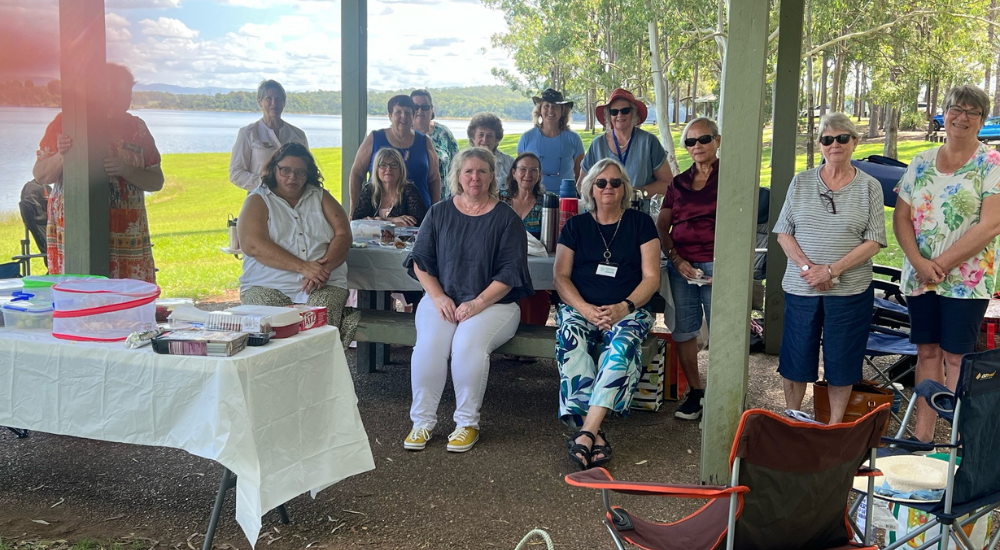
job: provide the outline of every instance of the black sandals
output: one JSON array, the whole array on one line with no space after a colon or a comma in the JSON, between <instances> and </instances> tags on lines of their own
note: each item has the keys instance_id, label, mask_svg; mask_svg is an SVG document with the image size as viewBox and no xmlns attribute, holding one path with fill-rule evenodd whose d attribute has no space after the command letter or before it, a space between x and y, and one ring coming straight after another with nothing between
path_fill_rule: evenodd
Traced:
<instances>
[{"instance_id":1,"label":"black sandals","mask_svg":"<svg viewBox=\"0 0 1000 550\"><path fill-rule=\"evenodd\" d=\"M600 429L597 434L606 442L602 445L597 445L596 440L590 451L590 456L592 457L599 454L603 456L596 459L591 459L589 467L592 468L603 466L611 461L612 457L612 449L609 441L605 433Z\"/></svg>"},{"instance_id":2,"label":"black sandals","mask_svg":"<svg viewBox=\"0 0 1000 550\"><path fill-rule=\"evenodd\" d=\"M596 441L594 434L588 431L580 430L573 434L566 442L569 458L580 467L581 470L586 470L591 466L590 461L591 448L581 443L577 443L575 440L582 436L588 437L591 441L591 447Z\"/></svg>"}]
</instances>

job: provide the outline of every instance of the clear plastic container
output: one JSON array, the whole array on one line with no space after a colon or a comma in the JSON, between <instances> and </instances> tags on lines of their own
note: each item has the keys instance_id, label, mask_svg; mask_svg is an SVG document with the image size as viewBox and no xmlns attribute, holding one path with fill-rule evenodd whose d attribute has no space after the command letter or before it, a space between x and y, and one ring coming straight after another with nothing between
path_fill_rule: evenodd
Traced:
<instances>
[{"instance_id":1,"label":"clear plastic container","mask_svg":"<svg viewBox=\"0 0 1000 550\"><path fill-rule=\"evenodd\" d=\"M125 279L65 281L52 286L54 297L53 336L62 339L88 341L123 341L133 332L156 329L156 299L161 292L157 285L141 281Z\"/></svg>"},{"instance_id":2,"label":"clear plastic container","mask_svg":"<svg viewBox=\"0 0 1000 550\"><path fill-rule=\"evenodd\" d=\"M16 291L21 291L24 283L22 278L14 278L10 279L0 279L0 296L11 296Z\"/></svg>"},{"instance_id":3,"label":"clear plastic container","mask_svg":"<svg viewBox=\"0 0 1000 550\"><path fill-rule=\"evenodd\" d=\"M51 330L53 326L53 308L51 304L31 301L19 300L6 303L2 307L5 328L13 329L36 330Z\"/></svg>"},{"instance_id":4,"label":"clear plastic container","mask_svg":"<svg viewBox=\"0 0 1000 550\"><path fill-rule=\"evenodd\" d=\"M32 294L34 301L49 302L53 302L52 286L59 283L68 281L87 280L97 279L102 280L107 280L106 276L86 275L62 274L64 275L47 275L27 276L23 278L23 291Z\"/></svg>"},{"instance_id":5,"label":"clear plastic container","mask_svg":"<svg viewBox=\"0 0 1000 550\"><path fill-rule=\"evenodd\" d=\"M380 220L353 220L351 223L351 229L354 241L362 242L379 241L381 237L381 226L385 223Z\"/></svg>"},{"instance_id":6,"label":"clear plastic container","mask_svg":"<svg viewBox=\"0 0 1000 550\"><path fill-rule=\"evenodd\" d=\"M156 307L156 318L157 322L164 323L168 321L169 315L175 308L181 305L193 306L194 304L193 300L189 298L160 298L155 301Z\"/></svg>"}]
</instances>

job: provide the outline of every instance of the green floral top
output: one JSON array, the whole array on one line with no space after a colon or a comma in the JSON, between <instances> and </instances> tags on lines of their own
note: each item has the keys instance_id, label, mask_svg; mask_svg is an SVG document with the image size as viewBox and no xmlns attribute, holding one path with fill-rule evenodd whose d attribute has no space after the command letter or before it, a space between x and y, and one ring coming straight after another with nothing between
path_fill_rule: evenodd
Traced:
<instances>
[{"instance_id":1,"label":"green floral top","mask_svg":"<svg viewBox=\"0 0 1000 550\"><path fill-rule=\"evenodd\" d=\"M1000 192L1000 152L981 145L969 162L953 173L943 173L936 170L937 148L924 151L916 155L896 189L899 199L910 205L912 222L919 251L924 258L933 259L953 245L967 232L980 221L981 204L985 198ZM954 298L989 299L995 287L995 249L992 241L987 247L950 271L942 282L936 285L925 285L917 281L915 269L905 258L902 269L901 291L907 295L920 295L927 291L935 291L939 296Z\"/></svg>"},{"instance_id":2,"label":"green floral top","mask_svg":"<svg viewBox=\"0 0 1000 550\"><path fill-rule=\"evenodd\" d=\"M452 158L458 153L458 145L451 131L445 125L435 122L434 127L429 135L438 156L440 174L442 187L441 200L445 200L450 194L447 182L447 176Z\"/></svg>"}]
</instances>

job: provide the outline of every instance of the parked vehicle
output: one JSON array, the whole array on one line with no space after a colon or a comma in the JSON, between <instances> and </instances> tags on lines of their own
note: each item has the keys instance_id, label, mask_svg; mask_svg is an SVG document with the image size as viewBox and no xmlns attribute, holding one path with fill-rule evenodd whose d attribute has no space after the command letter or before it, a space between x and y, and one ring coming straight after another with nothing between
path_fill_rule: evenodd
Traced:
<instances>
[{"instance_id":1,"label":"parked vehicle","mask_svg":"<svg viewBox=\"0 0 1000 550\"><path fill-rule=\"evenodd\" d=\"M936 114L933 118L931 122L931 130L935 132L940 131L943 127L943 114Z\"/></svg>"},{"instance_id":2,"label":"parked vehicle","mask_svg":"<svg viewBox=\"0 0 1000 550\"><path fill-rule=\"evenodd\" d=\"M977 136L980 141L1000 140L1000 116L995 116L987 119L984 125Z\"/></svg>"}]
</instances>

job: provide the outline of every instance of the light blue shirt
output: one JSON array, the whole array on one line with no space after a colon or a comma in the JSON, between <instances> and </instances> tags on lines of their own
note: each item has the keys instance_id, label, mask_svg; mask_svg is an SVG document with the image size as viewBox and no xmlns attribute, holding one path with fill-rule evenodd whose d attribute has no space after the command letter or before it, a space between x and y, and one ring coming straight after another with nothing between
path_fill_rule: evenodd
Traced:
<instances>
[{"instance_id":1,"label":"light blue shirt","mask_svg":"<svg viewBox=\"0 0 1000 550\"><path fill-rule=\"evenodd\" d=\"M577 133L570 130L565 130L558 136L551 138L544 136L539 128L535 127L521 135L517 149L518 153L531 152L538 156L541 162L542 184L546 191L558 194L562 179L576 179L574 172L575 158L584 154L582 139Z\"/></svg>"}]
</instances>

